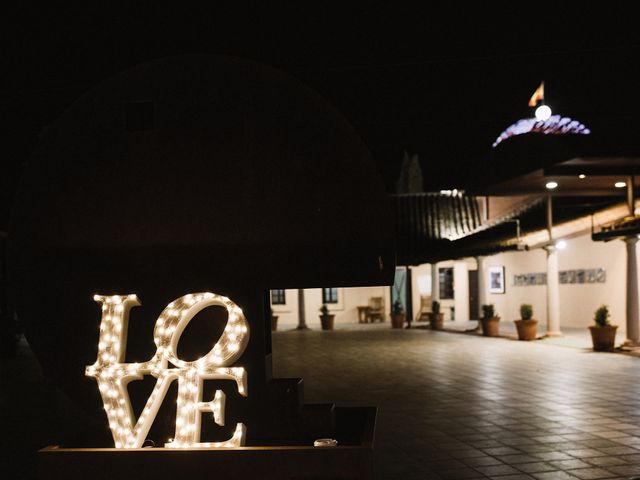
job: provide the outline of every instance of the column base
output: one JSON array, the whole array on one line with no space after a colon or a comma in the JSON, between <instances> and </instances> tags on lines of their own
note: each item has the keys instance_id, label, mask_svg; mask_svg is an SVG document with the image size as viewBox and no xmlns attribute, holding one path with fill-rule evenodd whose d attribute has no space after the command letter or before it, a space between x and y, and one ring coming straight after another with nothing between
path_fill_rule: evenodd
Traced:
<instances>
[{"instance_id":1,"label":"column base","mask_svg":"<svg viewBox=\"0 0 640 480\"><path fill-rule=\"evenodd\" d=\"M640 341L628 339L625 339L621 346L624 347L640 347Z\"/></svg>"},{"instance_id":2,"label":"column base","mask_svg":"<svg viewBox=\"0 0 640 480\"><path fill-rule=\"evenodd\" d=\"M311 330L310 328L305 325L299 325L294 329L297 330L301 330L306 331Z\"/></svg>"},{"instance_id":3,"label":"column base","mask_svg":"<svg viewBox=\"0 0 640 480\"><path fill-rule=\"evenodd\" d=\"M558 330L559 331L548 331L544 336L544 338L549 338L560 337L564 336L562 332Z\"/></svg>"}]
</instances>

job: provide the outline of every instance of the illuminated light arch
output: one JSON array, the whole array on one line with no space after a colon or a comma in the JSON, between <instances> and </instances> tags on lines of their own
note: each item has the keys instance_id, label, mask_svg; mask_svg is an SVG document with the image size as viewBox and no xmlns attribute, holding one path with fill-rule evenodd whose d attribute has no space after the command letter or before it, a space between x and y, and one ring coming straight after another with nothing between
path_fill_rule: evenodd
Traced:
<instances>
[{"instance_id":1,"label":"illuminated light arch","mask_svg":"<svg viewBox=\"0 0 640 480\"><path fill-rule=\"evenodd\" d=\"M539 120L535 118L529 118L521 119L511 125L501 133L492 145L494 148L503 141L513 136L521 135L529 133L539 133L547 135L570 134L588 135L592 132L586 126L580 122L567 117L562 117L559 115L553 115L545 121Z\"/></svg>"}]
</instances>

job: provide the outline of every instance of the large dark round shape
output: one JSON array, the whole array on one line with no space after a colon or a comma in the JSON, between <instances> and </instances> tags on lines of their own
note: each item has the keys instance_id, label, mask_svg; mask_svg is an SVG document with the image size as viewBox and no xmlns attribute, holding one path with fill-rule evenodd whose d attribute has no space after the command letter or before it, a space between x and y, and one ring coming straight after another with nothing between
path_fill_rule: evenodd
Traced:
<instances>
[{"instance_id":1,"label":"large dark round shape","mask_svg":"<svg viewBox=\"0 0 640 480\"><path fill-rule=\"evenodd\" d=\"M46 371L74 398L104 421L95 381L84 376L84 368L96 359L100 308L92 299L92 294L138 294L144 306L132 310L126 361L144 361L155 351L151 332L156 318L167 304L185 293L209 290L230 297L243 308L253 330L248 351L259 352L249 359L242 357L239 364L255 364L252 378L268 375L254 371L270 352L264 326L263 290L270 288L370 285L392 283L395 258L390 211L382 182L364 144L342 116L313 91L281 72L241 59L196 55L163 59L140 65L109 79L76 101L57 122L47 129L24 174L10 225L11 273L19 316L26 326L27 338Z\"/></svg>"}]
</instances>

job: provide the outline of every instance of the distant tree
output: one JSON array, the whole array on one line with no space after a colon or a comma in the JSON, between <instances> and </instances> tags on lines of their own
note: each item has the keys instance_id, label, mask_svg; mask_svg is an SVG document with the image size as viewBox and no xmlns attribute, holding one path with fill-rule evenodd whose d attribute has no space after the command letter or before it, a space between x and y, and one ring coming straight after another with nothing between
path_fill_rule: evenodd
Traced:
<instances>
[{"instance_id":1,"label":"distant tree","mask_svg":"<svg viewBox=\"0 0 640 480\"><path fill-rule=\"evenodd\" d=\"M405 150L404 154L399 177L396 183L396 193L400 194L415 193L423 193L423 181L421 169L417 153L410 156Z\"/></svg>"}]
</instances>

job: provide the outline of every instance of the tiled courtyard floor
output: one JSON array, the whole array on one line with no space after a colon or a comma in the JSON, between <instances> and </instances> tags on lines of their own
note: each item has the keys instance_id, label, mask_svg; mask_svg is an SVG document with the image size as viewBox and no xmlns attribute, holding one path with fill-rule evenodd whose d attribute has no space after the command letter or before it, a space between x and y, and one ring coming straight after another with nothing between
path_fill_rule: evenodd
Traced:
<instances>
[{"instance_id":1,"label":"tiled courtyard floor","mask_svg":"<svg viewBox=\"0 0 640 480\"><path fill-rule=\"evenodd\" d=\"M375 405L379 407L376 437L376 479L456 479L493 478L507 480L534 479L538 480L628 478L640 474L640 359L620 354L594 353L586 349L572 348L542 341L528 343L417 329L391 330L387 324L353 326L334 331L277 331L273 338L274 374L280 377L302 376L305 381L305 399L307 403L334 402L339 405Z\"/></svg>"},{"instance_id":2,"label":"tiled courtyard floor","mask_svg":"<svg viewBox=\"0 0 640 480\"><path fill-rule=\"evenodd\" d=\"M333 402L339 405L378 406L375 471L377 480L500 478L506 480L596 479L613 478L626 479L640 474L640 358L622 354L594 353L586 348L584 332L558 340L526 342L418 329L391 330L388 323L371 325L339 325L337 331L277 331L273 337L274 368L276 377L304 377L306 403ZM18 357L0 362L0 424L4 432L0 439L0 470L2 478L33 478L33 455L38 448L58 442L64 434L78 428L83 419L54 385L42 380L39 368L24 341Z\"/></svg>"}]
</instances>

